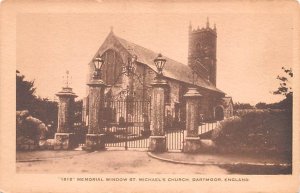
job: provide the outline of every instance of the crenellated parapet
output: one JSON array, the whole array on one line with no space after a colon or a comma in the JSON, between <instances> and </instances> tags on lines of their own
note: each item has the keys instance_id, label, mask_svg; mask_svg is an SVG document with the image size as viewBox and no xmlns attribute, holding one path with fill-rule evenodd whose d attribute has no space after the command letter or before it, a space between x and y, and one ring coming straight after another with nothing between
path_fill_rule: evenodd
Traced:
<instances>
[{"instance_id":1,"label":"crenellated parapet","mask_svg":"<svg viewBox=\"0 0 300 193\"><path fill-rule=\"evenodd\" d=\"M205 27L199 28L199 25L198 28L194 29L192 29L191 33L198 33L209 32L215 35L217 35L216 29L214 28L203 28Z\"/></svg>"},{"instance_id":2,"label":"crenellated parapet","mask_svg":"<svg viewBox=\"0 0 300 193\"><path fill-rule=\"evenodd\" d=\"M214 27L210 27L209 19L207 17L206 27L201 27L201 29L198 25L196 29L195 27L194 30L191 23L190 22L189 29L189 33L201 33L205 32L205 33L209 32L215 35L217 35L216 23L215 25L214 23Z\"/></svg>"}]
</instances>

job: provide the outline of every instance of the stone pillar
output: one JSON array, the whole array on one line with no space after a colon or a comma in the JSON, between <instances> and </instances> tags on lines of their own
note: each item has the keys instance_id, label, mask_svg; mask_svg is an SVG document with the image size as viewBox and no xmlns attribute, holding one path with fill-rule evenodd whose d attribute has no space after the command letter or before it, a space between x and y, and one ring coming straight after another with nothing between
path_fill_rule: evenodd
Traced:
<instances>
[{"instance_id":1,"label":"stone pillar","mask_svg":"<svg viewBox=\"0 0 300 193\"><path fill-rule=\"evenodd\" d=\"M151 103L152 107L151 112L152 110L151 117L151 124L152 130L150 138L149 151L156 152L162 152L166 151L166 138L164 128L165 106L165 90L166 86L168 86L166 81L159 78L156 78L156 79L152 85L152 92Z\"/></svg>"},{"instance_id":2,"label":"stone pillar","mask_svg":"<svg viewBox=\"0 0 300 193\"><path fill-rule=\"evenodd\" d=\"M201 96L203 96L195 89L197 88L189 88L188 92L184 95L184 96L186 100L186 130L187 134L185 139L183 151L189 153L197 152L200 148L200 138L198 135L198 129L200 117L199 110L199 101Z\"/></svg>"},{"instance_id":3,"label":"stone pillar","mask_svg":"<svg viewBox=\"0 0 300 193\"><path fill-rule=\"evenodd\" d=\"M104 101L104 91L106 86L102 80L100 79L94 79L88 83L89 89L89 104L88 133L86 136L86 145L85 150L95 150L104 149L105 147L104 137L103 126Z\"/></svg>"},{"instance_id":4,"label":"stone pillar","mask_svg":"<svg viewBox=\"0 0 300 193\"><path fill-rule=\"evenodd\" d=\"M74 140L73 128L74 120L74 98L77 98L76 94L72 92L72 88L68 87L63 87L62 91L60 91L55 95L59 97L58 118L58 124L57 133L55 133L55 142L54 149L57 150L65 150L73 148L77 145L76 144Z\"/></svg>"}]
</instances>

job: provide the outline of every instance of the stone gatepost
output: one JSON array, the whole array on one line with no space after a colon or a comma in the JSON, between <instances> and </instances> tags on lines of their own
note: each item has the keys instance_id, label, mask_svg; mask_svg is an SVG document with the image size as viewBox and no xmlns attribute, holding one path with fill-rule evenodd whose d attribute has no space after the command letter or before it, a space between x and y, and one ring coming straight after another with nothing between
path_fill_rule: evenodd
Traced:
<instances>
[{"instance_id":1,"label":"stone gatepost","mask_svg":"<svg viewBox=\"0 0 300 193\"><path fill-rule=\"evenodd\" d=\"M103 81L104 80L98 79L94 79L94 78L87 84L89 87L89 104L88 133L86 136L86 143L85 150L96 150L103 149L105 148L104 133L103 129L104 99L104 91L106 86Z\"/></svg>"},{"instance_id":2,"label":"stone gatepost","mask_svg":"<svg viewBox=\"0 0 300 193\"><path fill-rule=\"evenodd\" d=\"M165 106L165 90L166 86L168 86L167 82L159 77L158 76L152 85L152 92L151 103L152 107L151 112L152 110L151 117L151 124L152 130L150 138L149 149L149 151L156 152L162 152L166 151L166 138L164 128Z\"/></svg>"},{"instance_id":3,"label":"stone gatepost","mask_svg":"<svg viewBox=\"0 0 300 193\"><path fill-rule=\"evenodd\" d=\"M199 111L199 101L202 95L198 92L196 88L189 88L188 92L187 92L184 96L186 100L186 128L187 134L185 139L183 151L189 153L197 152L200 148L200 138L198 135L198 129L200 116Z\"/></svg>"},{"instance_id":4,"label":"stone gatepost","mask_svg":"<svg viewBox=\"0 0 300 193\"><path fill-rule=\"evenodd\" d=\"M73 91L72 93L72 88L68 87L63 87L62 91L60 91L55 95L59 97L58 118L58 126L57 131L55 134L55 140L54 149L57 150L65 150L73 148L76 146L73 130L74 118L74 100L77 96Z\"/></svg>"}]
</instances>

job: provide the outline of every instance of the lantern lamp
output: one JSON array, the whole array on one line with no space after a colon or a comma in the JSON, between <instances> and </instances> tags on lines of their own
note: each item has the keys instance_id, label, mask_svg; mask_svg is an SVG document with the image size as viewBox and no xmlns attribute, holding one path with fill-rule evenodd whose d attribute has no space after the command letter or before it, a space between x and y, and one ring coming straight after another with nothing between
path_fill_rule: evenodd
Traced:
<instances>
[{"instance_id":1,"label":"lantern lamp","mask_svg":"<svg viewBox=\"0 0 300 193\"><path fill-rule=\"evenodd\" d=\"M164 68L166 61L165 57L164 59L162 55L162 54L159 53L158 55L154 60L154 62L155 64L159 75L162 75L162 72Z\"/></svg>"},{"instance_id":2,"label":"lantern lamp","mask_svg":"<svg viewBox=\"0 0 300 193\"><path fill-rule=\"evenodd\" d=\"M95 70L94 74L94 78L96 78L100 79L101 77L101 70L104 63L104 60L100 57L98 57L94 59L94 66Z\"/></svg>"}]
</instances>

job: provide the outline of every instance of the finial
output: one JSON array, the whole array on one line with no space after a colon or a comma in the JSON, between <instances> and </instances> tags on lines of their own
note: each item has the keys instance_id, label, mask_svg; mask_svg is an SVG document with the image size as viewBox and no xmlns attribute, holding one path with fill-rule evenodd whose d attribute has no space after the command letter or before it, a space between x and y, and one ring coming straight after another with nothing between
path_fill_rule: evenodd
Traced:
<instances>
[{"instance_id":1,"label":"finial","mask_svg":"<svg viewBox=\"0 0 300 193\"><path fill-rule=\"evenodd\" d=\"M67 70L66 73L66 82L65 85L66 83L66 88L70 87L69 86L69 70Z\"/></svg>"},{"instance_id":2,"label":"finial","mask_svg":"<svg viewBox=\"0 0 300 193\"><path fill-rule=\"evenodd\" d=\"M112 34L113 32L113 26L110 26L110 30Z\"/></svg>"},{"instance_id":3,"label":"finial","mask_svg":"<svg viewBox=\"0 0 300 193\"><path fill-rule=\"evenodd\" d=\"M214 22L214 26L213 30L216 31L216 24Z\"/></svg>"},{"instance_id":4,"label":"finial","mask_svg":"<svg viewBox=\"0 0 300 193\"><path fill-rule=\"evenodd\" d=\"M207 17L206 29L207 28L209 28L209 17Z\"/></svg>"}]
</instances>

